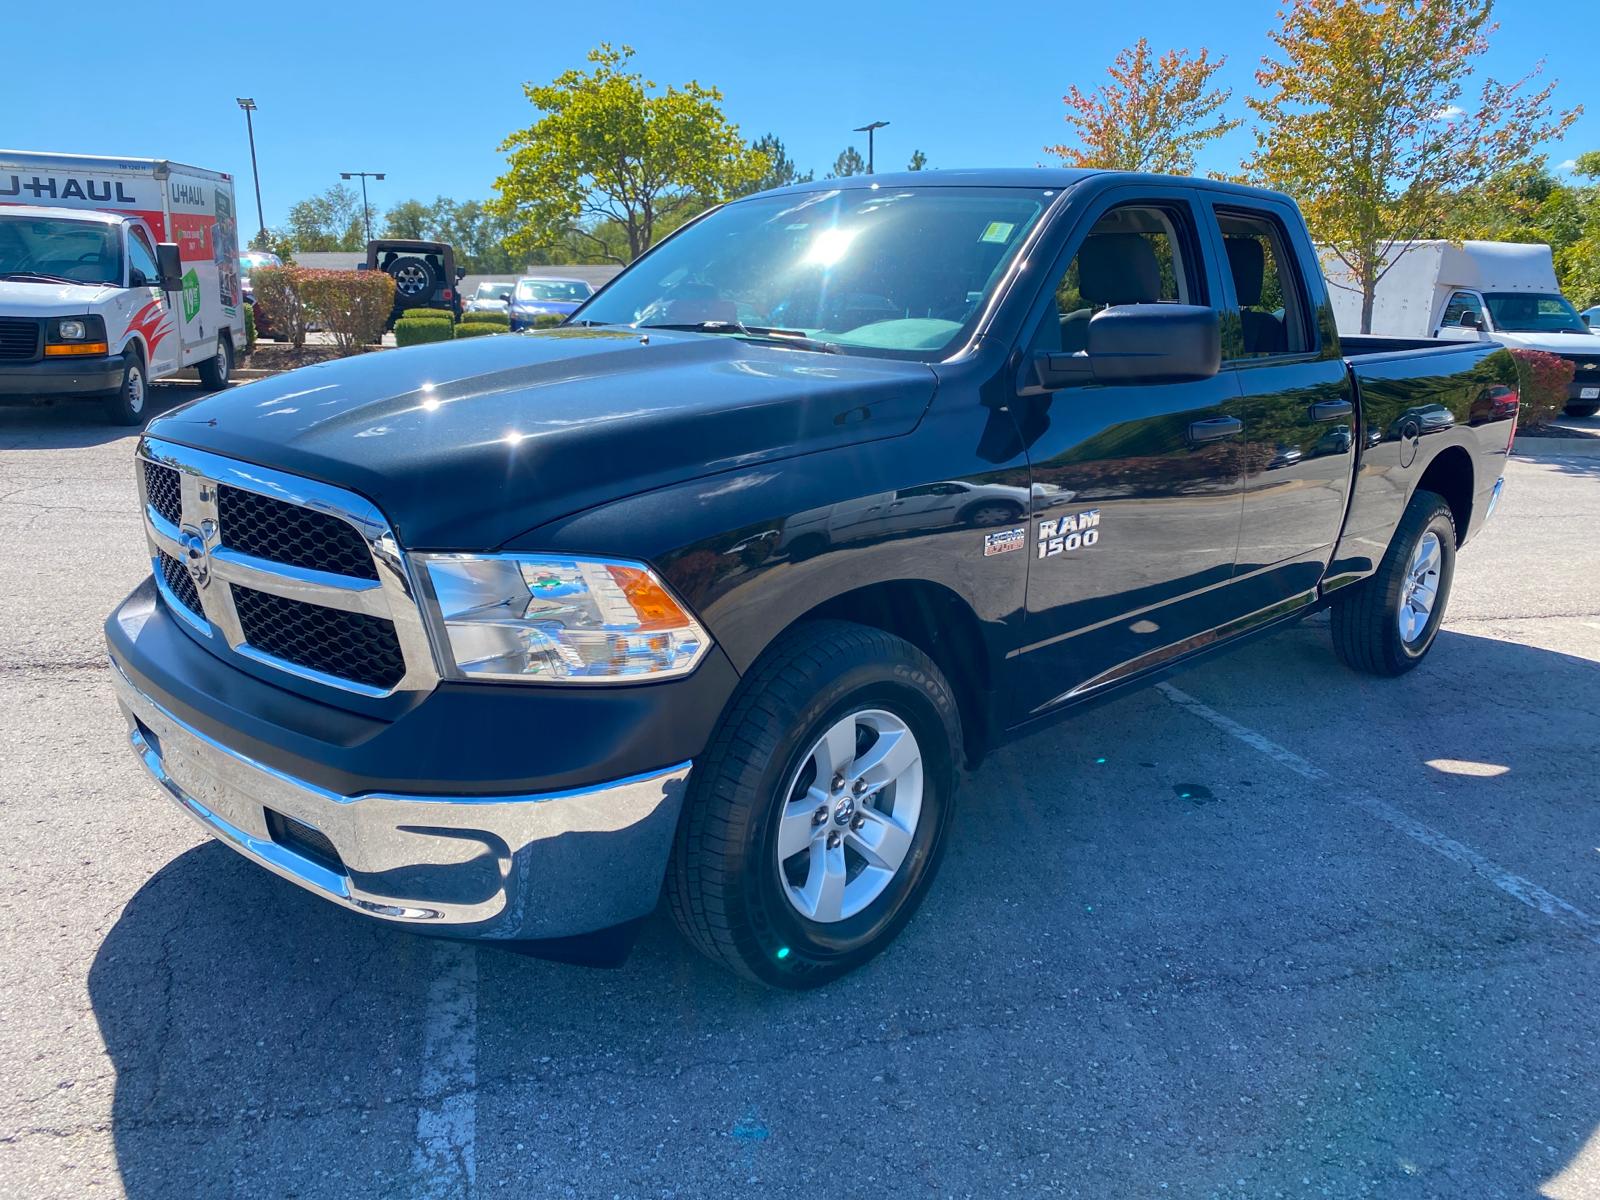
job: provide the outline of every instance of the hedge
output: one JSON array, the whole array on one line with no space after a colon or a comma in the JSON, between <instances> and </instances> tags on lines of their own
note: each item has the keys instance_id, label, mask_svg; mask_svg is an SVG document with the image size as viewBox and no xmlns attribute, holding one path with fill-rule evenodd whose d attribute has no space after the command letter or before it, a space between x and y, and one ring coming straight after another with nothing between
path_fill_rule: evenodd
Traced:
<instances>
[{"instance_id":1,"label":"hedge","mask_svg":"<svg viewBox=\"0 0 1600 1200\"><path fill-rule=\"evenodd\" d=\"M300 270L299 288L304 307L310 318L334 336L335 344L346 353L351 353L364 346L381 342L385 327L393 305L394 280L384 272L364 271Z\"/></svg>"},{"instance_id":2,"label":"hedge","mask_svg":"<svg viewBox=\"0 0 1600 1200\"><path fill-rule=\"evenodd\" d=\"M400 319L423 320L429 320L453 322L454 316L451 310L427 307L418 307L401 310Z\"/></svg>"},{"instance_id":3,"label":"hedge","mask_svg":"<svg viewBox=\"0 0 1600 1200\"><path fill-rule=\"evenodd\" d=\"M243 304L246 343L244 355L248 356L255 348L258 338L258 334L254 312L254 303Z\"/></svg>"},{"instance_id":4,"label":"hedge","mask_svg":"<svg viewBox=\"0 0 1600 1200\"><path fill-rule=\"evenodd\" d=\"M452 327L448 322L436 320L403 318L395 324L394 329L397 346L404 347L448 340L452 338Z\"/></svg>"},{"instance_id":5,"label":"hedge","mask_svg":"<svg viewBox=\"0 0 1600 1200\"><path fill-rule=\"evenodd\" d=\"M483 311L472 311L464 314L461 319L461 323L470 323L494 325L504 328L509 328L510 319L508 314L503 312Z\"/></svg>"},{"instance_id":6,"label":"hedge","mask_svg":"<svg viewBox=\"0 0 1600 1200\"><path fill-rule=\"evenodd\" d=\"M1571 361L1548 352L1512 347L1510 352L1518 367L1520 403L1517 424L1519 429L1542 429L1561 414L1567 402L1567 394L1575 374L1575 366Z\"/></svg>"},{"instance_id":7,"label":"hedge","mask_svg":"<svg viewBox=\"0 0 1600 1200\"><path fill-rule=\"evenodd\" d=\"M256 304L260 305L266 324L279 339L287 341L296 348L303 347L305 340L307 318L301 298L299 284L305 269L293 265L276 268L257 268L252 273L252 285Z\"/></svg>"},{"instance_id":8,"label":"hedge","mask_svg":"<svg viewBox=\"0 0 1600 1200\"><path fill-rule=\"evenodd\" d=\"M499 334L506 332L508 328L482 322L464 322L455 326L455 338L463 338Z\"/></svg>"},{"instance_id":9,"label":"hedge","mask_svg":"<svg viewBox=\"0 0 1600 1200\"><path fill-rule=\"evenodd\" d=\"M531 324L531 328L540 329L556 327L564 323L568 319L565 315L553 313L536 314Z\"/></svg>"}]
</instances>

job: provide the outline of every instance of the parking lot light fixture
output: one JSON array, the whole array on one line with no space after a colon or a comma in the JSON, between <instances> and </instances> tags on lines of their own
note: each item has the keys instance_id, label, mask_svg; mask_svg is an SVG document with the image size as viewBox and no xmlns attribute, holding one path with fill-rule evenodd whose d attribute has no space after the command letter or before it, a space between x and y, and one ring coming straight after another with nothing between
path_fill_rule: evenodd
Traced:
<instances>
[{"instance_id":1,"label":"parking lot light fixture","mask_svg":"<svg viewBox=\"0 0 1600 1200\"><path fill-rule=\"evenodd\" d=\"M869 150L867 168L867 174L875 174L874 147L874 135L876 130L887 126L889 122L880 120L869 123L861 127L857 127L852 131L859 132L868 132Z\"/></svg>"},{"instance_id":2,"label":"parking lot light fixture","mask_svg":"<svg viewBox=\"0 0 1600 1200\"><path fill-rule=\"evenodd\" d=\"M360 171L356 172L341 172L341 178L347 181L358 176L362 182L363 220L366 238L369 243L372 239L370 216L370 208L367 197L367 182L369 178L379 181L384 180L386 173Z\"/></svg>"},{"instance_id":3,"label":"parking lot light fixture","mask_svg":"<svg viewBox=\"0 0 1600 1200\"><path fill-rule=\"evenodd\" d=\"M258 212L258 242L264 247L266 242L266 232L259 180L259 173L253 134L253 125L252 114L258 107L252 98L236 98L237 105L245 112L252 167L252 174Z\"/></svg>"}]
</instances>

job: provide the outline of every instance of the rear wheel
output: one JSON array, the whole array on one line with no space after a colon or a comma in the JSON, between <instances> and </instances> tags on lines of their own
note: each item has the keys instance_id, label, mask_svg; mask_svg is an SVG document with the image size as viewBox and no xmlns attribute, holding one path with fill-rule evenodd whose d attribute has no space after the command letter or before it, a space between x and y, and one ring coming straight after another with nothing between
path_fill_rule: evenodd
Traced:
<instances>
[{"instance_id":1,"label":"rear wheel","mask_svg":"<svg viewBox=\"0 0 1600 1200\"><path fill-rule=\"evenodd\" d=\"M217 353L214 357L199 364L197 370L201 381L205 386L214 390L221 390L229 385L233 363L233 350L231 336L225 333L219 338Z\"/></svg>"},{"instance_id":2,"label":"rear wheel","mask_svg":"<svg viewBox=\"0 0 1600 1200\"><path fill-rule=\"evenodd\" d=\"M107 399L106 406L107 416L113 423L130 426L138 426L144 424L148 393L144 362L136 349L130 348L125 354L122 380L118 390Z\"/></svg>"},{"instance_id":3,"label":"rear wheel","mask_svg":"<svg viewBox=\"0 0 1600 1200\"><path fill-rule=\"evenodd\" d=\"M1591 417L1600 412L1600 404L1594 403L1567 404L1565 410L1566 414L1575 417Z\"/></svg>"},{"instance_id":4,"label":"rear wheel","mask_svg":"<svg viewBox=\"0 0 1600 1200\"><path fill-rule=\"evenodd\" d=\"M747 676L694 773L668 876L667 893L674 918L688 940L709 957L758 982L795 989L819 986L864 963L888 944L910 918L932 879L951 808L961 738L955 700L939 669L914 646L883 631L845 622L808 623L785 635Z\"/></svg>"},{"instance_id":5,"label":"rear wheel","mask_svg":"<svg viewBox=\"0 0 1600 1200\"><path fill-rule=\"evenodd\" d=\"M1443 619L1453 579L1457 537L1451 510L1443 498L1432 492L1418 491L1408 505L1378 571L1335 602L1330 615L1335 652L1346 665L1363 672L1395 677L1415 667L1431 648Z\"/></svg>"}]
</instances>

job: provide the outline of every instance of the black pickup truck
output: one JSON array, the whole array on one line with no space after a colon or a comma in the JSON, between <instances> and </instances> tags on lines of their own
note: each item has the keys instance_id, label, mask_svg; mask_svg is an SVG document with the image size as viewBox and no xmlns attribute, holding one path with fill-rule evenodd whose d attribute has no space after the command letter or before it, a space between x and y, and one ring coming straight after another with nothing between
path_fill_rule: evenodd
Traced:
<instances>
[{"instance_id":1,"label":"black pickup truck","mask_svg":"<svg viewBox=\"0 0 1600 1200\"><path fill-rule=\"evenodd\" d=\"M1430 650L1448 599L1457 552L1494 510L1516 412L1514 364L1494 345L1340 339L1302 218L1285 196L1210 181L1068 170L989 170L827 180L745 198L710 211L647 254L554 330L425 347L315 366L205 398L153 422L138 446L137 478L153 570L105 625L131 744L157 782L211 834L270 870L344 906L416 929L566 955L597 944L617 953L663 893L687 939L714 959L766 984L805 988L832 979L878 952L911 916L938 864L958 776L999 745L1224 647L1331 606L1334 649L1353 668L1385 676L1409 670Z\"/></svg>"}]
</instances>

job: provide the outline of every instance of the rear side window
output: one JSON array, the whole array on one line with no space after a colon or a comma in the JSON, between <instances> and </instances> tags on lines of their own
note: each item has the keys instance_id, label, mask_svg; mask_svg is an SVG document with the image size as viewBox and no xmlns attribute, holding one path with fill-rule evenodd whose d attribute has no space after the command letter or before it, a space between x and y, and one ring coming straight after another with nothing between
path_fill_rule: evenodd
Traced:
<instances>
[{"instance_id":1,"label":"rear side window","mask_svg":"<svg viewBox=\"0 0 1600 1200\"><path fill-rule=\"evenodd\" d=\"M1207 303L1192 253L1193 227L1186 208L1131 203L1111 209L1097 221L1079 247L1056 286L1054 311L1047 311L1034 335L1030 351L1075 353L1086 349L1088 320L1099 311L1117 305L1141 303L1178 303L1203 305Z\"/></svg>"},{"instance_id":2,"label":"rear side window","mask_svg":"<svg viewBox=\"0 0 1600 1200\"><path fill-rule=\"evenodd\" d=\"M1267 214L1240 210L1217 210L1217 218L1234 287L1239 322L1237 354L1248 357L1304 353L1312 348L1305 289L1280 222Z\"/></svg>"}]
</instances>

